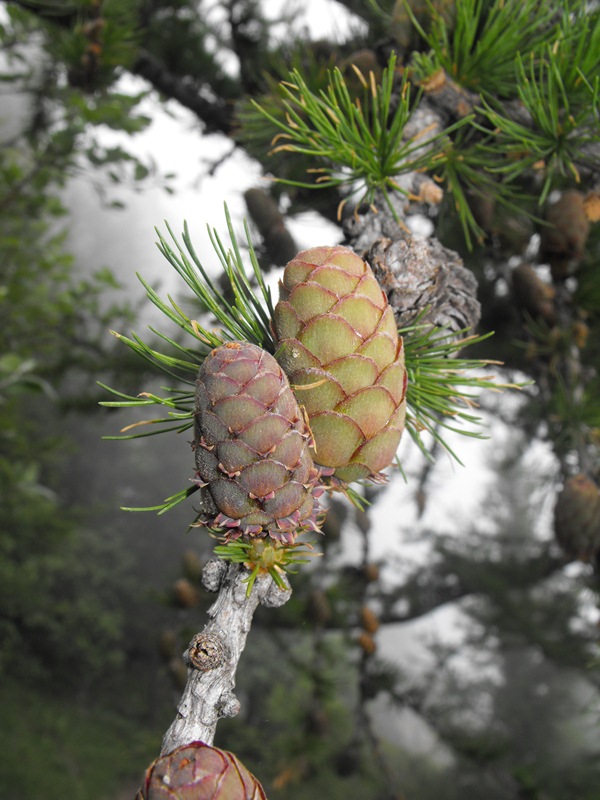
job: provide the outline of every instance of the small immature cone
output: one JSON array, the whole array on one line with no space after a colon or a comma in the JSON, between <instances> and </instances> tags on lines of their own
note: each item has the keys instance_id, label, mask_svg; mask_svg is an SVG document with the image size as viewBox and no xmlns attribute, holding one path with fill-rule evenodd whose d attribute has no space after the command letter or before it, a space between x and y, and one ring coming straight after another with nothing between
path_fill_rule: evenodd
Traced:
<instances>
[{"instance_id":1,"label":"small immature cone","mask_svg":"<svg viewBox=\"0 0 600 800\"><path fill-rule=\"evenodd\" d=\"M361 631L359 635L357 640L360 647L366 655L372 655L376 652L377 648L376 642L373 637L369 632L365 631Z\"/></svg>"},{"instance_id":2,"label":"small immature cone","mask_svg":"<svg viewBox=\"0 0 600 800\"><path fill-rule=\"evenodd\" d=\"M379 620L373 610L366 606L361 609L360 617L361 619L361 626L366 632L371 634L376 633L380 626Z\"/></svg>"},{"instance_id":3,"label":"small immature cone","mask_svg":"<svg viewBox=\"0 0 600 800\"><path fill-rule=\"evenodd\" d=\"M583 204L586 215L589 221L593 223L600 221L600 192L596 191L589 191L585 198Z\"/></svg>"},{"instance_id":4,"label":"small immature cone","mask_svg":"<svg viewBox=\"0 0 600 800\"><path fill-rule=\"evenodd\" d=\"M590 332L589 326L582 320L574 320L571 326L571 333L573 341L577 348L582 349L586 346Z\"/></svg>"},{"instance_id":5,"label":"small immature cone","mask_svg":"<svg viewBox=\"0 0 600 800\"><path fill-rule=\"evenodd\" d=\"M313 463L309 449L311 437L302 412L283 371L273 356L255 345L245 342L230 342L213 349L201 366L196 386L195 441L196 481L201 488L201 511L196 525L209 527L230 539L259 536L290 543L301 529L315 530L320 510L317 485L319 474Z\"/></svg>"},{"instance_id":6,"label":"small immature cone","mask_svg":"<svg viewBox=\"0 0 600 800\"><path fill-rule=\"evenodd\" d=\"M364 566L364 573L365 579L369 582L374 582L379 580L380 574L380 570L378 565L374 563L369 563Z\"/></svg>"},{"instance_id":7,"label":"small immature cone","mask_svg":"<svg viewBox=\"0 0 600 800\"><path fill-rule=\"evenodd\" d=\"M600 489L592 479L582 473L567 479L562 490L558 495L555 507L554 526L557 541L567 556L574 560L591 561L600 555Z\"/></svg>"},{"instance_id":8,"label":"small immature cone","mask_svg":"<svg viewBox=\"0 0 600 800\"><path fill-rule=\"evenodd\" d=\"M134 800L267 800L262 786L233 754L207 745L201 742L193 742L155 760L146 771L144 781Z\"/></svg>"}]
</instances>

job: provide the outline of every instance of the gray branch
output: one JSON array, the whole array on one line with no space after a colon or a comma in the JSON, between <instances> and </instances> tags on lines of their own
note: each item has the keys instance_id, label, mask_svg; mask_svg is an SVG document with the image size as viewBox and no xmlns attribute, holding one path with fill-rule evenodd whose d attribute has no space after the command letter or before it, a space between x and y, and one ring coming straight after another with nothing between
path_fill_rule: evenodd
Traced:
<instances>
[{"instance_id":1,"label":"gray branch","mask_svg":"<svg viewBox=\"0 0 600 800\"><path fill-rule=\"evenodd\" d=\"M203 583L209 591L220 591L217 599L208 612L210 619L202 631L194 636L184 654L188 670L187 682L174 720L163 739L161 755L165 755L182 745L198 740L212 746L219 718L236 716L241 706L234 692L236 670L251 626L253 614L259 603L268 607L280 607L290 598L292 589L280 590L269 575L259 575L250 595L246 595L248 571L241 565L233 564L228 566L222 561L210 561L203 571Z\"/></svg>"},{"instance_id":2,"label":"gray branch","mask_svg":"<svg viewBox=\"0 0 600 800\"><path fill-rule=\"evenodd\" d=\"M208 84L201 84L187 76L180 75L170 71L163 62L147 50L140 49L136 60L132 67L131 71L147 80L155 89L169 98L174 99L197 116L204 124L205 133L220 132L230 136L233 123L233 107L215 93Z\"/></svg>"}]
</instances>

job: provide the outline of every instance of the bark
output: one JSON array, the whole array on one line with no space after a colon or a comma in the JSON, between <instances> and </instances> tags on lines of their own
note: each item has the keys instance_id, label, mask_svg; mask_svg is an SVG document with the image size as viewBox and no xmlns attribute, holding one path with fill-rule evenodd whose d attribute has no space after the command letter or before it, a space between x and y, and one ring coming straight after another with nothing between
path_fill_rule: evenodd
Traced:
<instances>
[{"instance_id":1,"label":"bark","mask_svg":"<svg viewBox=\"0 0 600 800\"><path fill-rule=\"evenodd\" d=\"M285 219L279 210L276 202L265 190L258 188L250 188L243 194L247 210L261 237L264 249L270 263L275 266L284 266L298 254L299 248L286 225Z\"/></svg>"},{"instance_id":2,"label":"bark","mask_svg":"<svg viewBox=\"0 0 600 800\"><path fill-rule=\"evenodd\" d=\"M209 620L204 629L193 637L184 655L188 668L188 679L174 720L163 739L161 755L171 752L179 746L199 741L212 745L214 738L219 718L236 716L240 709L240 704L234 693L236 671L252 621L253 614L259 604L269 607L280 607L290 598L292 592L279 589L268 574L257 577L249 597L245 580L249 573L243 566L215 560L208 563L203 571L203 585L210 591L220 591L217 599L208 612Z\"/></svg>"},{"instance_id":3,"label":"bark","mask_svg":"<svg viewBox=\"0 0 600 800\"><path fill-rule=\"evenodd\" d=\"M388 205L379 195L371 206L348 211L344 223L346 242L369 263L393 310L399 327L404 329L419 319L420 324L434 326L445 332L450 341L466 330L475 329L481 317L481 308L477 298L478 281L471 271L464 267L463 261L457 253L445 247L433 236L425 237L411 234L403 221L407 217L403 198L391 195L388 199L399 219L395 219ZM405 177L412 188L421 176L410 172Z\"/></svg>"}]
</instances>

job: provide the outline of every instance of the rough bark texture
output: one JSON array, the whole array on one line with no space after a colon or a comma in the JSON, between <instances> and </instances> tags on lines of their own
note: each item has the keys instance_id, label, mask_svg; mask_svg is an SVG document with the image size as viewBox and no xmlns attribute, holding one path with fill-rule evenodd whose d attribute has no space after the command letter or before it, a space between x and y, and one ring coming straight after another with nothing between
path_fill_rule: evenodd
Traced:
<instances>
[{"instance_id":1,"label":"rough bark texture","mask_svg":"<svg viewBox=\"0 0 600 800\"><path fill-rule=\"evenodd\" d=\"M219 591L218 598L208 611L209 621L201 632L195 635L184 655L188 668L188 678L175 719L165 735L161 750L162 756L180 746L199 740L209 745L213 743L217 723L220 718L236 716L240 709L240 704L234 693L236 671L251 624L254 612L259 603L269 607L282 606L291 597L291 590L285 591L278 588L269 575L261 575L256 580L251 593L247 596L247 585L244 581L249 572L242 566L235 564L227 566L223 561L212 561L204 568L203 583L209 591Z\"/></svg>"},{"instance_id":2,"label":"rough bark texture","mask_svg":"<svg viewBox=\"0 0 600 800\"><path fill-rule=\"evenodd\" d=\"M365 256L380 284L386 293L390 304L394 310L399 327L409 327L421 313L420 322L438 327L453 334L476 326L480 317L480 305L476 298L477 282L472 272L464 267L458 254L441 245L437 239L402 233L394 240L383 238L378 239L367 252Z\"/></svg>"}]
</instances>

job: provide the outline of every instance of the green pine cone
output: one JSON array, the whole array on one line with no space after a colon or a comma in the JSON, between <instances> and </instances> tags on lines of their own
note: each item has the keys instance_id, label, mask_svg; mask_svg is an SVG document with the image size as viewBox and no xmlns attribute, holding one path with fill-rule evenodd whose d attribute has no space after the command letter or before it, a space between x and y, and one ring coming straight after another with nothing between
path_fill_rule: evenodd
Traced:
<instances>
[{"instance_id":1,"label":"green pine cone","mask_svg":"<svg viewBox=\"0 0 600 800\"><path fill-rule=\"evenodd\" d=\"M274 313L274 330L279 346L276 354L301 404L305 407L315 442L314 462L335 471L335 477L346 483L361 479L381 480L380 472L392 463L404 428L407 375L404 364L403 344L398 335L393 312L369 265L351 250L342 246L312 248L300 253L286 266L280 288L280 298Z\"/></svg>"},{"instance_id":2,"label":"green pine cone","mask_svg":"<svg viewBox=\"0 0 600 800\"><path fill-rule=\"evenodd\" d=\"M318 529L317 520L320 509L317 497L324 491L319 486L320 473L314 465L309 450L311 442L309 430L283 370L271 355L256 345L245 342L231 342L216 348L208 355L200 369L196 385L195 438L196 481L202 489L202 511L195 525L205 526L231 539L247 536L268 536L277 541L291 544L299 531Z\"/></svg>"},{"instance_id":3,"label":"green pine cone","mask_svg":"<svg viewBox=\"0 0 600 800\"><path fill-rule=\"evenodd\" d=\"M207 745L201 742L195 742L178 748L171 753L158 758L147 769L144 780L135 800L266 800L266 796L262 787L255 777L249 772L233 754Z\"/></svg>"}]
</instances>

